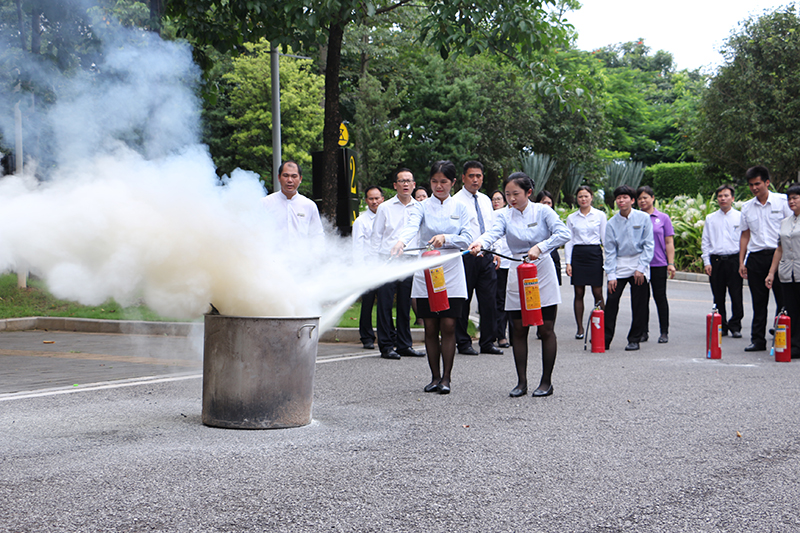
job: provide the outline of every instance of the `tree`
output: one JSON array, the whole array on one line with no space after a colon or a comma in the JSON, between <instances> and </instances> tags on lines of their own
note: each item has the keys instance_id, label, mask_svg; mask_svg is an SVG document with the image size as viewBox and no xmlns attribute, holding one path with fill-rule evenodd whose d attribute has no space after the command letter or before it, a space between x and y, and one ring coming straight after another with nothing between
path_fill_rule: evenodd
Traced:
<instances>
[{"instance_id":1,"label":"tree","mask_svg":"<svg viewBox=\"0 0 800 533\"><path fill-rule=\"evenodd\" d=\"M345 28L352 23L367 24L375 18L411 4L411 0L330 0L311 2L276 0L172 0L167 7L168 11L183 23L183 31L199 44L211 44L221 51L240 48L245 41L256 41L262 37L284 45L292 45L297 49L323 45L325 52L325 119L323 133L324 159L322 213L332 218L336 209L336 154L340 121L339 90L342 42ZM540 79L549 75L548 67L542 60L542 54L566 43L566 33L562 21L550 15L543 7L554 2L550 0L524 0L510 4L494 0L427 0L415 2L412 6L424 13L418 29L419 40L430 46L444 58L460 53L475 55L485 52L502 54L536 70ZM541 80L535 85L540 91L553 93L566 101L572 95L566 87Z\"/></svg>"},{"instance_id":2,"label":"tree","mask_svg":"<svg viewBox=\"0 0 800 533\"><path fill-rule=\"evenodd\" d=\"M741 30L730 37L722 49L726 61L712 81L702 100L693 143L698 154L705 161L718 166L735 176L742 176L747 168L762 164L770 169L776 187L797 180L800 167L800 145L797 141L797 133L800 129L800 19L795 6L791 5L757 17L752 17L741 23Z\"/></svg>"}]
</instances>

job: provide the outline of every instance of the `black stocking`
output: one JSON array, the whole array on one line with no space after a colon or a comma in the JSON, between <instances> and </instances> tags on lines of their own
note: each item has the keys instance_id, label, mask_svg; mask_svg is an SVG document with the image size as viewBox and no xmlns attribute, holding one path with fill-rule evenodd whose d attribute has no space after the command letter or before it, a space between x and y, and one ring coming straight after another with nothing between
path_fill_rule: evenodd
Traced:
<instances>
[{"instance_id":1,"label":"black stocking","mask_svg":"<svg viewBox=\"0 0 800 533\"><path fill-rule=\"evenodd\" d=\"M455 331L456 325L456 318L444 317L440 319L441 338L442 336L441 355L443 363L443 371L441 381L442 385L450 386L451 372L454 362L456 347Z\"/></svg>"},{"instance_id":2,"label":"black stocking","mask_svg":"<svg viewBox=\"0 0 800 533\"><path fill-rule=\"evenodd\" d=\"M557 354L557 338L554 329L554 321L545 321L543 325L538 328L541 333L542 351L542 377L538 388L542 390L547 390L551 385L551 378Z\"/></svg>"},{"instance_id":3,"label":"black stocking","mask_svg":"<svg viewBox=\"0 0 800 533\"><path fill-rule=\"evenodd\" d=\"M577 325L577 334L584 334L583 318L584 312L584 306L585 286L576 286L574 288L574 313Z\"/></svg>"},{"instance_id":4,"label":"black stocking","mask_svg":"<svg viewBox=\"0 0 800 533\"><path fill-rule=\"evenodd\" d=\"M516 369L518 377L518 381L517 388L524 389L527 387L527 371L528 349L528 337L529 327L522 325L522 319L513 319L513 352Z\"/></svg>"},{"instance_id":5,"label":"black stocking","mask_svg":"<svg viewBox=\"0 0 800 533\"><path fill-rule=\"evenodd\" d=\"M425 343L428 361L432 377L431 383L437 383L441 380L440 367L440 353L439 328L440 318L424 318Z\"/></svg>"}]
</instances>

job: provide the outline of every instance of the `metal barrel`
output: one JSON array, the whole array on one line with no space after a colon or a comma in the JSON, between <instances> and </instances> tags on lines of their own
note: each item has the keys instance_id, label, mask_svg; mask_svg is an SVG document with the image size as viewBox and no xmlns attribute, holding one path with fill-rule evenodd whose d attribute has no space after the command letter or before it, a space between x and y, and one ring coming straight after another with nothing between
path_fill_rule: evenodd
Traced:
<instances>
[{"instance_id":1,"label":"metal barrel","mask_svg":"<svg viewBox=\"0 0 800 533\"><path fill-rule=\"evenodd\" d=\"M319 332L319 317L241 317L221 315L205 315L202 423L209 426L238 429L271 429L297 427L309 424L312 419L313 387Z\"/></svg>"}]
</instances>

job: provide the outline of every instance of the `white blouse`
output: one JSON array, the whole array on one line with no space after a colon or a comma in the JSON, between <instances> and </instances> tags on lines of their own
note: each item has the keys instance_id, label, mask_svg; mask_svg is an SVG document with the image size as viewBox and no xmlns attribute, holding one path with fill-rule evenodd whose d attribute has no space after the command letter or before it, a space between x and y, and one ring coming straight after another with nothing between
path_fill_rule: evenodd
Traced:
<instances>
[{"instance_id":1,"label":"white blouse","mask_svg":"<svg viewBox=\"0 0 800 533\"><path fill-rule=\"evenodd\" d=\"M443 254L461 253L461 249L467 249L473 240L471 229L474 216L470 216L465 206L449 197L443 202L433 196L414 206L410 214L409 220L399 235L399 240L408 245L419 233L419 242L422 247L435 236L441 234L445 235L445 244L439 251ZM467 298L466 280L464 272L463 262L460 258L444 263L443 268L448 298ZM411 297L416 298L428 298L424 277L424 271L418 271L414 276Z\"/></svg>"},{"instance_id":2,"label":"white blouse","mask_svg":"<svg viewBox=\"0 0 800 533\"><path fill-rule=\"evenodd\" d=\"M579 210L569 215L566 224L567 228L572 236L565 246L565 260L566 264L571 264L571 256L574 245L598 245L605 242L605 233L607 221L606 213L591 206L590 212L585 215Z\"/></svg>"}]
</instances>

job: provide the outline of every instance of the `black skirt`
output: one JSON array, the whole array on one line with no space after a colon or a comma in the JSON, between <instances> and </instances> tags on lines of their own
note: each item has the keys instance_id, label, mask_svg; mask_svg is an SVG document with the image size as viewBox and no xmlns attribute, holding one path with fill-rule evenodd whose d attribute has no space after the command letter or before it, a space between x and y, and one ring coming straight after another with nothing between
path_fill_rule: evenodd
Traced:
<instances>
[{"instance_id":1,"label":"black skirt","mask_svg":"<svg viewBox=\"0 0 800 533\"><path fill-rule=\"evenodd\" d=\"M450 308L440 312L434 312L430 310L429 302L427 298L417 298L417 312L416 314L418 318L461 318L462 314L462 309L463 303L467 300L464 298L448 298Z\"/></svg>"},{"instance_id":2,"label":"black skirt","mask_svg":"<svg viewBox=\"0 0 800 533\"><path fill-rule=\"evenodd\" d=\"M575 245L572 250L571 265L572 270L571 285L582 286L589 285L595 287L603 285L603 253L600 245Z\"/></svg>"}]
</instances>

